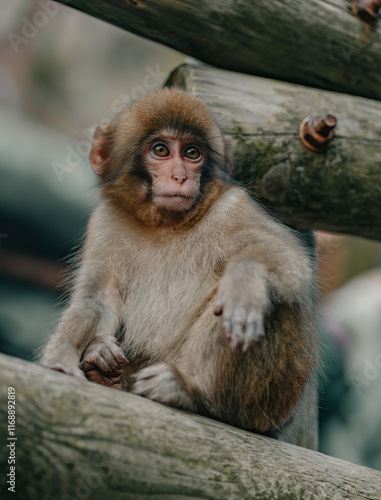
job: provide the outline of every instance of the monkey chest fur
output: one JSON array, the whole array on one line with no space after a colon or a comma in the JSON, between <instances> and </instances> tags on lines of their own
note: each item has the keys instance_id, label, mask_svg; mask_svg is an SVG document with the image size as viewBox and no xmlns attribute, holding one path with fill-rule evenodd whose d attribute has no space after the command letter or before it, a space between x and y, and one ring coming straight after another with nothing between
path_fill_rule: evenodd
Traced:
<instances>
[{"instance_id":1,"label":"monkey chest fur","mask_svg":"<svg viewBox=\"0 0 381 500\"><path fill-rule=\"evenodd\" d=\"M126 261L123 271L117 278L122 296L123 308L122 318L124 330L124 340L126 344L140 344L153 353L168 352L168 345L175 346L186 335L203 306L215 293L225 259L218 259L219 252L209 247L198 248L196 241L183 242L179 250L179 245L174 241L163 246L146 245L142 242L131 241L133 248L126 252Z\"/></svg>"}]
</instances>

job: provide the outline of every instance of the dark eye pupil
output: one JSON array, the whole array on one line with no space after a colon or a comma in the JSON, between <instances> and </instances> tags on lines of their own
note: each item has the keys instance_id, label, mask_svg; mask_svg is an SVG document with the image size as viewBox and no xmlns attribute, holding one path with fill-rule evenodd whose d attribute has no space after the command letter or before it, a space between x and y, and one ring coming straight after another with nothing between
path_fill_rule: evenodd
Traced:
<instances>
[{"instance_id":1,"label":"dark eye pupil","mask_svg":"<svg viewBox=\"0 0 381 500\"><path fill-rule=\"evenodd\" d=\"M155 146L154 146L152 150L152 151L155 155L160 157L164 157L168 156L169 152L167 147L163 144L159 144Z\"/></svg>"},{"instance_id":2,"label":"dark eye pupil","mask_svg":"<svg viewBox=\"0 0 381 500\"><path fill-rule=\"evenodd\" d=\"M199 157L200 155L199 150L196 148L190 148L185 152L186 156L192 159L195 159Z\"/></svg>"}]
</instances>

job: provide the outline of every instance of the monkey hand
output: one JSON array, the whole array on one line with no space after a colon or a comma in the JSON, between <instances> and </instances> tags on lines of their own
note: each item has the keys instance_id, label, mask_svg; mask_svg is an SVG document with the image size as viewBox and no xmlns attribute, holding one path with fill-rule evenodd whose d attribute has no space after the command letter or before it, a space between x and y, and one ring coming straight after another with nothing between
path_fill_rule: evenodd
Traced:
<instances>
[{"instance_id":1,"label":"monkey hand","mask_svg":"<svg viewBox=\"0 0 381 500\"><path fill-rule=\"evenodd\" d=\"M87 379L93 382L110 387L122 390L122 383L123 367L128 361L123 352L118 341L109 335L98 334L92 342L87 346L82 358L81 366Z\"/></svg>"},{"instance_id":2,"label":"monkey hand","mask_svg":"<svg viewBox=\"0 0 381 500\"><path fill-rule=\"evenodd\" d=\"M257 341L265 334L264 321L264 317L269 307L270 302L268 296L266 274L265 269L257 263L252 261L245 261L241 262L234 262L229 264L218 288L215 304L214 315L222 315L225 333L233 350L241 346L243 351L247 351L253 342Z\"/></svg>"}]
</instances>

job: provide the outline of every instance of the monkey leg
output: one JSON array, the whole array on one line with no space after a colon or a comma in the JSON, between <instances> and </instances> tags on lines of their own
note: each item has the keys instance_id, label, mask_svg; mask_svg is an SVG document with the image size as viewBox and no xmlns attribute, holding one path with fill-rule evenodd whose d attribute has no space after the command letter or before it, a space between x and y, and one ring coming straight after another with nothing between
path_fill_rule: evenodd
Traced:
<instances>
[{"instance_id":1,"label":"monkey leg","mask_svg":"<svg viewBox=\"0 0 381 500\"><path fill-rule=\"evenodd\" d=\"M301 325L303 313L294 306L281 305L275 314L265 318L265 334L246 351L239 349L233 349L223 326L223 319L214 316L211 306L202 314L189 332L180 357L167 363L156 364L142 369L136 375L132 392L168 405L208 416L245 429L275 436L292 419L294 410L303 393L304 387L314 365L314 352L309 349L308 342L304 337L302 328L313 328L309 324Z\"/></svg>"},{"instance_id":2,"label":"monkey leg","mask_svg":"<svg viewBox=\"0 0 381 500\"><path fill-rule=\"evenodd\" d=\"M93 382L103 385L121 390L122 384L123 366L128 362L119 343L113 336L98 334L92 342L87 347L82 357L81 366L87 379Z\"/></svg>"},{"instance_id":3,"label":"monkey leg","mask_svg":"<svg viewBox=\"0 0 381 500\"><path fill-rule=\"evenodd\" d=\"M223 319L215 316L210 303L208 309L202 314L187 335L180 357L176 359L169 359L167 363L154 364L144 368L137 372L134 377L134 383L130 389L133 393L170 406L216 418L226 421L221 415L227 411L226 402L222 401L219 407L219 392L234 392L234 380L221 380L221 387L216 390L221 376L221 372L225 373L226 363L230 364L228 368L230 374L236 357L243 356L247 358L248 354L232 350L230 343L230 336L224 332L222 327ZM238 411L234 407L233 412Z\"/></svg>"}]
</instances>

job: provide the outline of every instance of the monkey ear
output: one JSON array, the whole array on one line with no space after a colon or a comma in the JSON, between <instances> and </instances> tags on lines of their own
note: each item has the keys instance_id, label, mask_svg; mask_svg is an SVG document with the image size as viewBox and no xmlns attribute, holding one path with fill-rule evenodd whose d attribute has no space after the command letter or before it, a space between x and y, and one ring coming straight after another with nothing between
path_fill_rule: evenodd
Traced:
<instances>
[{"instance_id":1,"label":"monkey ear","mask_svg":"<svg viewBox=\"0 0 381 500\"><path fill-rule=\"evenodd\" d=\"M225 169L230 175L233 171L233 161L232 146L231 137L229 136L223 136L224 147L225 151L224 150L225 162Z\"/></svg>"},{"instance_id":2,"label":"monkey ear","mask_svg":"<svg viewBox=\"0 0 381 500\"><path fill-rule=\"evenodd\" d=\"M105 171L105 160L109 151L108 136L108 126L98 126L95 130L91 148L90 153L90 160L93 170L98 176L102 176Z\"/></svg>"}]
</instances>

